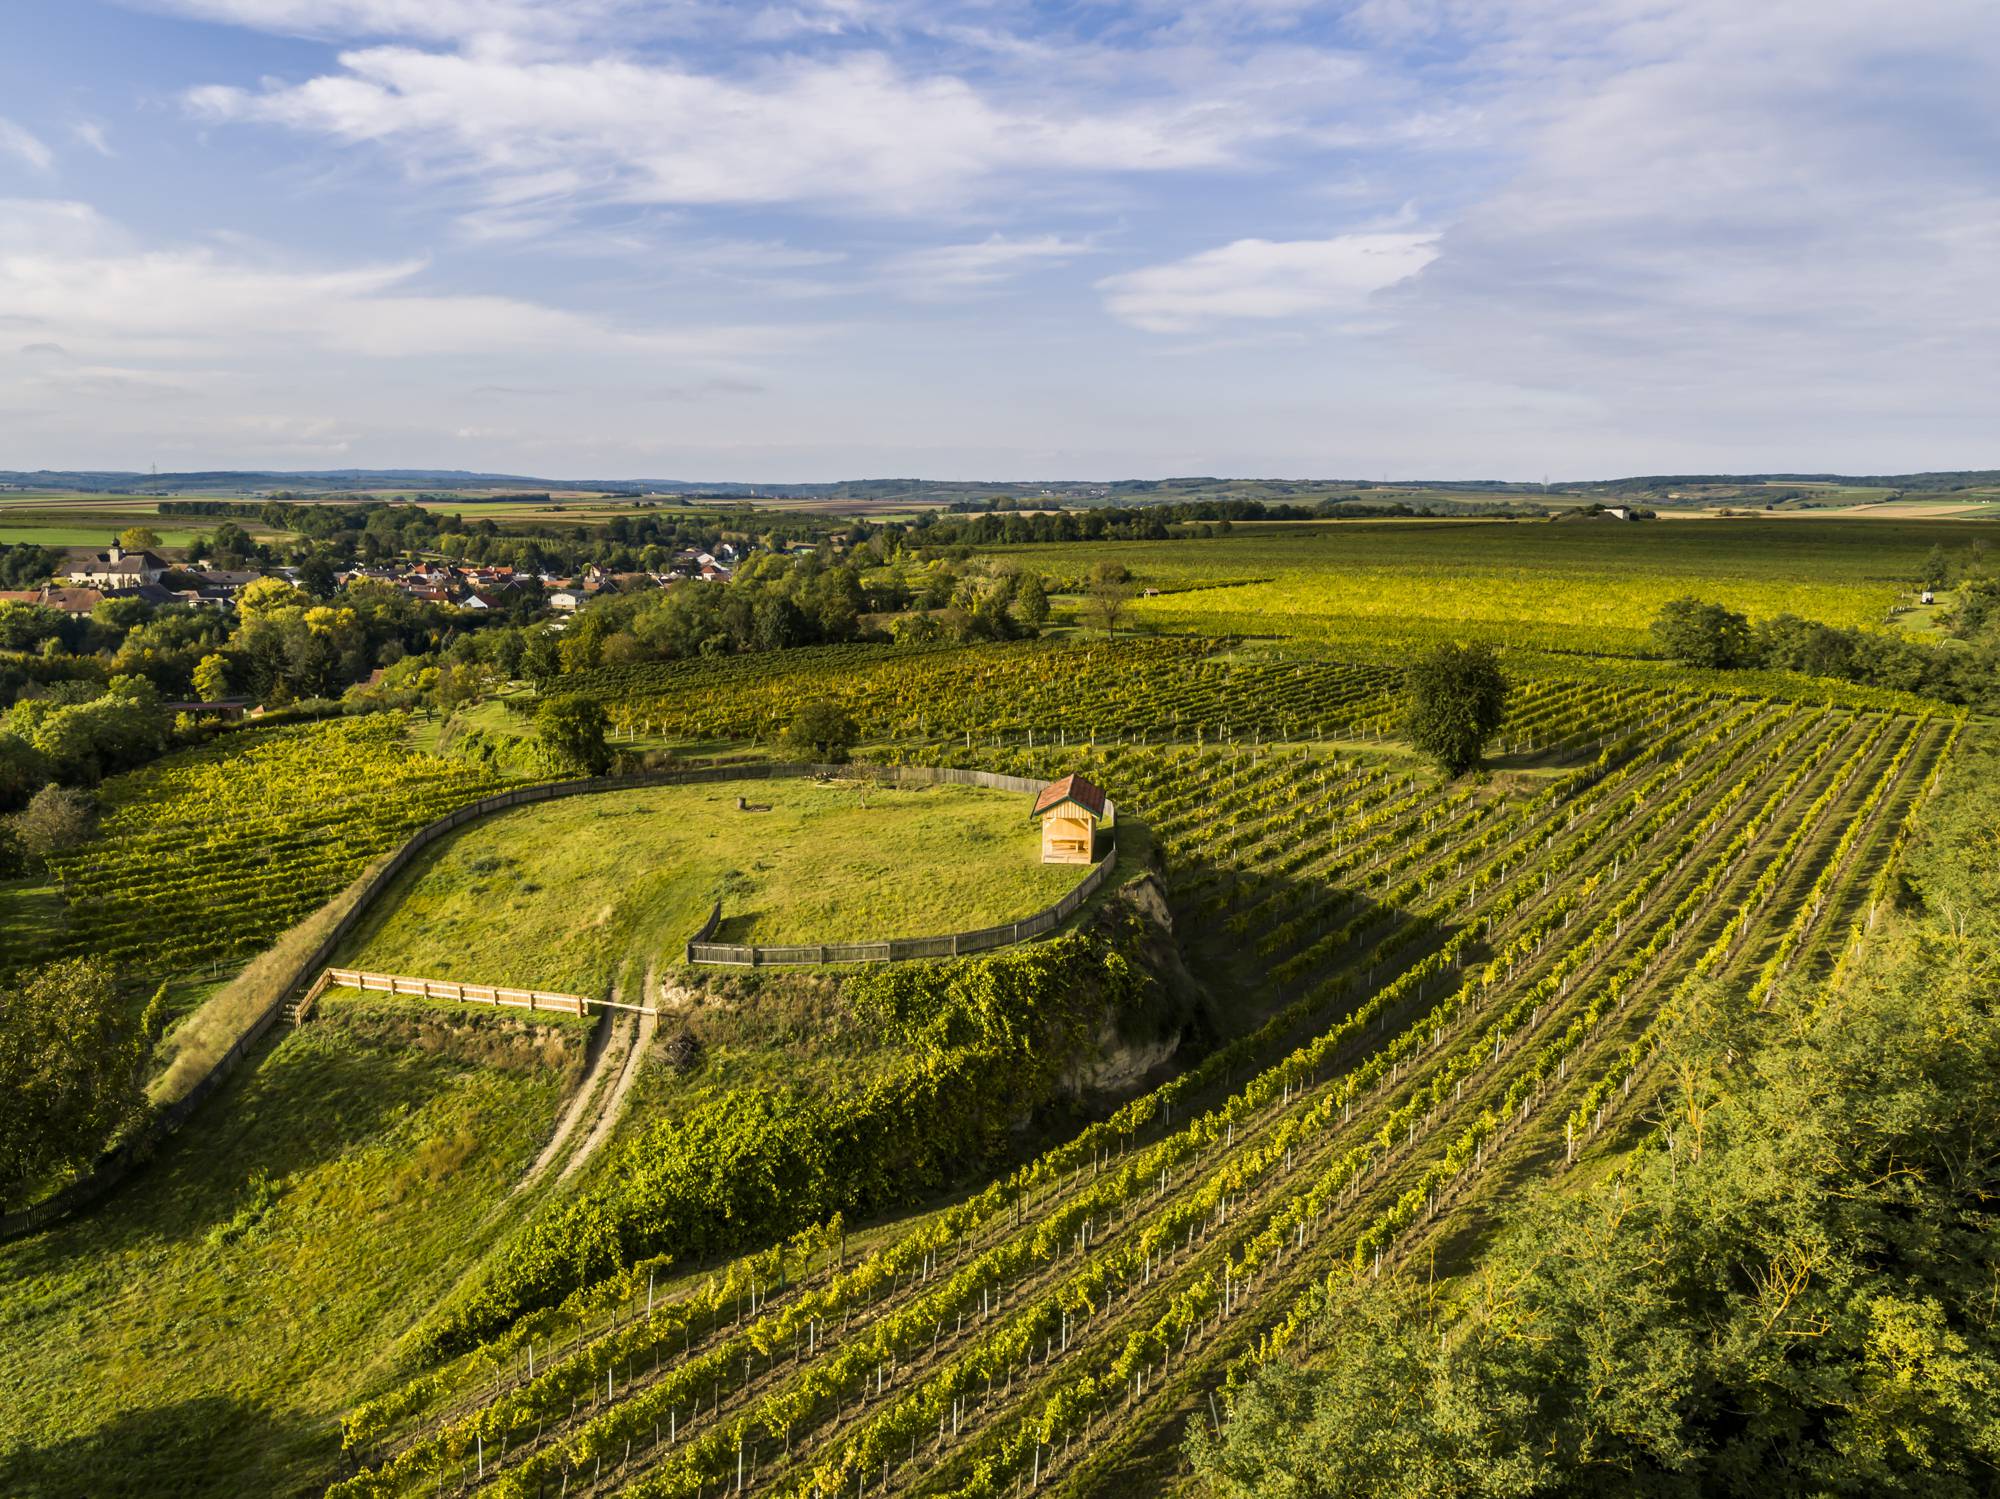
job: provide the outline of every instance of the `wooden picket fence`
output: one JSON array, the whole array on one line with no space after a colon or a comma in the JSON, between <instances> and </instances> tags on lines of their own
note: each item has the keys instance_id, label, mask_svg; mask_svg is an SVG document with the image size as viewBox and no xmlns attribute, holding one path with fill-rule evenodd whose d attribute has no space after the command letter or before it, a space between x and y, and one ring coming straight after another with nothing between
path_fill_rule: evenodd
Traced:
<instances>
[{"instance_id":1,"label":"wooden picket fence","mask_svg":"<svg viewBox=\"0 0 2000 1499\"><path fill-rule=\"evenodd\" d=\"M581 995L527 988L476 984L378 973L362 970L328 967L322 976L329 985L380 993L555 1012L586 1016L594 1002Z\"/></svg>"}]
</instances>

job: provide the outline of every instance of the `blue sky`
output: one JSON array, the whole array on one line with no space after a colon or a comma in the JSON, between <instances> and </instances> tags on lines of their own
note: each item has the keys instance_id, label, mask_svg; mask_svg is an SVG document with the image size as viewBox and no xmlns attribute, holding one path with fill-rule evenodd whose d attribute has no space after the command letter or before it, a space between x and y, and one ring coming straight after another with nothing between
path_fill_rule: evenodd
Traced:
<instances>
[{"instance_id":1,"label":"blue sky","mask_svg":"<svg viewBox=\"0 0 2000 1499\"><path fill-rule=\"evenodd\" d=\"M9 0L0 11L0 467L467 467L557 475L789 480L872 476L1093 478L1201 473L1303 477L1582 477L1636 472L1946 468L2000 464L2000 29L1986 0L1221 0L993 4L964 0Z\"/></svg>"}]
</instances>

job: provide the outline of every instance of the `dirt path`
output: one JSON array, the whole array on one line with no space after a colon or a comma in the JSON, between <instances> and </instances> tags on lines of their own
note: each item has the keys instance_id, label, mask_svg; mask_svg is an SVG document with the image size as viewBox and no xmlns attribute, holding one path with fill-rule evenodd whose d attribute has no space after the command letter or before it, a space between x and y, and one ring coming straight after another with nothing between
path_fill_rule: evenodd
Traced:
<instances>
[{"instance_id":1,"label":"dirt path","mask_svg":"<svg viewBox=\"0 0 2000 1499\"><path fill-rule=\"evenodd\" d=\"M584 1074L562 1113L551 1136L528 1170L516 1184L512 1192L518 1194L533 1185L562 1154L575 1130L585 1119L602 1090L605 1077L613 1065L628 1062L633 1051L634 1018L625 1012L616 1012L587 1060ZM613 998L619 997L614 987Z\"/></svg>"},{"instance_id":2,"label":"dirt path","mask_svg":"<svg viewBox=\"0 0 2000 1499\"><path fill-rule=\"evenodd\" d=\"M636 1036L625 1050L622 1067L606 1098L589 1134L571 1155L557 1178L558 1182L565 1180L590 1158L609 1135L622 1114L627 1095L638 1074L640 1058L650 1044L657 1028L657 1014L648 1012L638 1015ZM654 973L649 967L641 984L641 1003L650 998L654 985Z\"/></svg>"}]
</instances>

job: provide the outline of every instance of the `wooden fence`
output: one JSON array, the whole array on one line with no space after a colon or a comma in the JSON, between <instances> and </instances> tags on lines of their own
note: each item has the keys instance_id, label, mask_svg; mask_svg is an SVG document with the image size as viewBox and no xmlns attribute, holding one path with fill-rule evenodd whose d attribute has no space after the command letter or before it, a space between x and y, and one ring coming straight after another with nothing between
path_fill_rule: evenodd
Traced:
<instances>
[{"instance_id":1,"label":"wooden fence","mask_svg":"<svg viewBox=\"0 0 2000 1499\"><path fill-rule=\"evenodd\" d=\"M1038 792L1046 782L985 772L913 766L839 765L787 762L735 764L536 784L476 800L417 830L360 890L326 938L276 988L272 1000L252 1019L238 1039L181 1098L155 1112L136 1134L102 1155L86 1175L39 1203L0 1217L0 1241L38 1230L96 1199L157 1149L225 1080L311 986L374 903L425 848L469 822L501 810L561 798L661 785L812 776L865 776L888 782L971 784L1012 791Z\"/></svg>"},{"instance_id":2,"label":"wooden fence","mask_svg":"<svg viewBox=\"0 0 2000 1499\"><path fill-rule=\"evenodd\" d=\"M1063 923L1102 885L1116 866L1116 844L1079 884L1048 908L1012 923L942 936L799 945L735 945L708 941L721 917L719 903L700 933L687 944L687 961L692 964L755 966L786 964L837 964L951 957L1012 945L1044 934Z\"/></svg>"},{"instance_id":3,"label":"wooden fence","mask_svg":"<svg viewBox=\"0 0 2000 1499\"><path fill-rule=\"evenodd\" d=\"M584 996L526 988L475 984L392 975L352 969L328 968L323 975L331 984L366 991L519 1008L566 1013L578 1016L588 1015L592 1002Z\"/></svg>"}]
</instances>

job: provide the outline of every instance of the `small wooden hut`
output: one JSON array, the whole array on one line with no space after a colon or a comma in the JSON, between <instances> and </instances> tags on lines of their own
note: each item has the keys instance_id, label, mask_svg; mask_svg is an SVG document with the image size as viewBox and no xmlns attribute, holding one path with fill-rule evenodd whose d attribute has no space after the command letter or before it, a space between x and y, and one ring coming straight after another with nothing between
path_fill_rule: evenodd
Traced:
<instances>
[{"instance_id":1,"label":"small wooden hut","mask_svg":"<svg viewBox=\"0 0 2000 1499\"><path fill-rule=\"evenodd\" d=\"M1043 863L1094 863L1096 828L1105 813L1106 803L1104 792L1079 775L1071 774L1044 787L1035 800L1033 815L1040 820Z\"/></svg>"}]
</instances>

